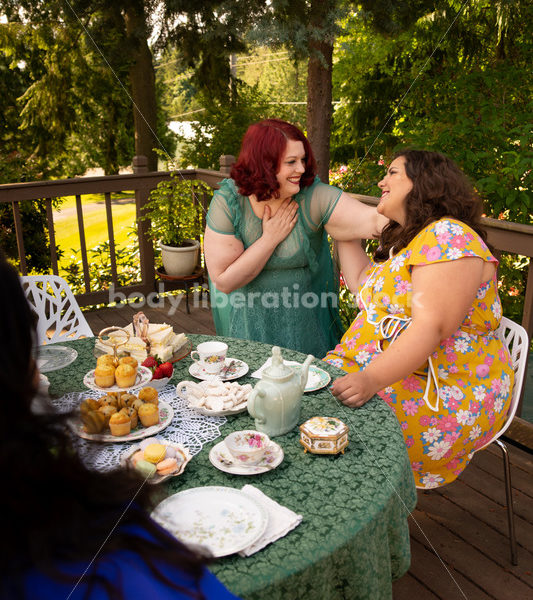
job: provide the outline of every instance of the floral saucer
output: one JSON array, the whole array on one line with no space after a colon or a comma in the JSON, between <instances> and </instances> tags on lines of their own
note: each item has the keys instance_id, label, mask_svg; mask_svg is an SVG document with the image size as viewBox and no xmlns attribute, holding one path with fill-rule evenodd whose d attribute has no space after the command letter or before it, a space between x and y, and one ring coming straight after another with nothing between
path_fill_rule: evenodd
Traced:
<instances>
[{"instance_id":1,"label":"floral saucer","mask_svg":"<svg viewBox=\"0 0 533 600\"><path fill-rule=\"evenodd\" d=\"M244 376L249 371L249 366L244 361L234 358L225 358L225 365L222 371L224 376L221 376L206 372L200 364L195 362L189 366L189 373L195 378L203 380L214 379L219 379L223 381L230 381Z\"/></svg>"},{"instance_id":2,"label":"floral saucer","mask_svg":"<svg viewBox=\"0 0 533 600\"><path fill-rule=\"evenodd\" d=\"M216 468L227 473L235 475L258 475L274 469L283 461L284 456L283 449L276 443L271 441L265 452L264 456L259 463L252 465L246 465L235 461L223 441L221 441L212 448L209 454L209 460Z\"/></svg>"}]
</instances>

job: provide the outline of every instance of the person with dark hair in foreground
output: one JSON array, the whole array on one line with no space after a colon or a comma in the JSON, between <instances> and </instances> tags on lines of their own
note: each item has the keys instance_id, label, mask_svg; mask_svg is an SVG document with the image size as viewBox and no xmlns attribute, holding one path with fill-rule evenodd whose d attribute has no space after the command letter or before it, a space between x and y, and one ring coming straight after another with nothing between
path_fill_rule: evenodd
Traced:
<instances>
[{"instance_id":1,"label":"person with dark hair in foreground","mask_svg":"<svg viewBox=\"0 0 533 600\"><path fill-rule=\"evenodd\" d=\"M359 256L357 248L355 277L350 267L351 249L349 244L339 244L339 253L344 276L351 290L356 291L360 311L337 347L323 359L349 373L333 382L332 393L347 406L359 407L377 393L396 413L404 435L417 487L432 488L451 482L464 470L475 451L484 446L503 425L510 403L514 375L507 348L495 334L503 314L497 288L496 261L484 241L485 235L480 225L482 206L465 176L451 160L438 153L410 150L399 153L378 185L383 192L377 210L391 220L382 232L373 262L359 279Z\"/></svg>"},{"instance_id":2,"label":"person with dark hair in foreground","mask_svg":"<svg viewBox=\"0 0 533 600\"><path fill-rule=\"evenodd\" d=\"M230 600L236 598L205 567L207 559L187 548L150 519L152 486L143 485L143 480L132 472L121 470L103 473L88 470L78 456L66 425L66 415L57 414L39 394L39 374L31 353L35 340L35 317L27 302L17 273L0 253L0 277L2 284L0 295L0 384L2 391L2 407L0 419L1 454L0 461L3 483L1 517L0 598L5 599L120 599L133 598Z\"/></svg>"},{"instance_id":3,"label":"person with dark hair in foreground","mask_svg":"<svg viewBox=\"0 0 533 600\"><path fill-rule=\"evenodd\" d=\"M212 308L217 334L269 343L321 356L339 340L342 333L338 312L338 277L334 272L327 234L336 240L356 240L375 237L385 220L380 218L375 208L363 204L336 188L322 183L316 176L316 164L308 140L297 127L279 119L268 119L251 125L244 136L238 160L232 167L231 178L223 181L211 200L204 240L205 257L210 279ZM366 264L366 256L359 243L361 268Z\"/></svg>"}]
</instances>

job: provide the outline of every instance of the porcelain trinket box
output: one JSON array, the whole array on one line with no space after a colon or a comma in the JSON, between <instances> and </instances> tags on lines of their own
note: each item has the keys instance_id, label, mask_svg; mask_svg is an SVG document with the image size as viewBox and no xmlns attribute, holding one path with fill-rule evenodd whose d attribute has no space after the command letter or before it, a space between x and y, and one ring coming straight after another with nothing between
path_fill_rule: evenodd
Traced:
<instances>
[{"instance_id":1,"label":"porcelain trinket box","mask_svg":"<svg viewBox=\"0 0 533 600\"><path fill-rule=\"evenodd\" d=\"M325 417L317 416L308 420L300 426L300 443L304 446L305 452L309 452L319 454L333 454L344 453L344 449L348 444L348 433L349 429L340 419L333 417Z\"/></svg>"}]
</instances>

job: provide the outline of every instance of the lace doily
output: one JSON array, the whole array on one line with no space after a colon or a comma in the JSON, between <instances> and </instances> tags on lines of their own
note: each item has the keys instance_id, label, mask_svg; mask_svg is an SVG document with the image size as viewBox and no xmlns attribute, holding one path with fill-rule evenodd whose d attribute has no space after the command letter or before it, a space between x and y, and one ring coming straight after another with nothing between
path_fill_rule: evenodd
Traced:
<instances>
[{"instance_id":1,"label":"lace doily","mask_svg":"<svg viewBox=\"0 0 533 600\"><path fill-rule=\"evenodd\" d=\"M159 391L159 398L171 405L174 411L174 417L171 423L157 435L169 441L182 444L188 448L192 456L198 454L205 443L212 441L221 435L220 428L227 421L226 417L215 417L202 415L189 408L187 400L176 395L175 386L168 385ZM104 443L85 440L75 436L80 455L88 467L100 470L111 470L119 465L121 455L130 447L131 443L112 442ZM52 401L55 407L61 410L75 410L85 398L94 397L94 392L88 391L84 392L69 393L58 399Z\"/></svg>"}]
</instances>

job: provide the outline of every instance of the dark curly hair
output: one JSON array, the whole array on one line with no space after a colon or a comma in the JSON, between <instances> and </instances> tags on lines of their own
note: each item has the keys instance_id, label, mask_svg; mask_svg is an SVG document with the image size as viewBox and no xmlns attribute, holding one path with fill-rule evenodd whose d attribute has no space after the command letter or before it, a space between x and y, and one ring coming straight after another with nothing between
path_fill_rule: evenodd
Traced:
<instances>
[{"instance_id":1,"label":"dark curly hair","mask_svg":"<svg viewBox=\"0 0 533 600\"><path fill-rule=\"evenodd\" d=\"M124 470L101 472L88 469L80 458L73 444L67 421L69 414L60 414L49 405L47 399L39 395L36 363L32 358L32 349L36 341L35 316L26 300L18 274L0 252L0 315L0 388L2 392L2 406L0 420L0 436L2 447L0 462L4 489L0 505L0 598L24 597L24 580L29 571L35 569L58 581L75 585L83 573L67 575L61 565L81 562L87 564L96 557L84 577L87 598L95 587L104 588L111 600L123 598L117 582L105 580L96 574L97 568L111 551L126 549L139 555L157 579L194 598L202 599L199 583L206 560L193 552L164 531L150 519L149 512L155 501L152 490L134 473ZM173 583L162 573L159 565L172 565L198 583L197 592L189 591ZM150 538L140 537L131 527L144 529Z\"/></svg>"},{"instance_id":2,"label":"dark curly hair","mask_svg":"<svg viewBox=\"0 0 533 600\"><path fill-rule=\"evenodd\" d=\"M232 167L230 175L235 182L240 194L244 196L255 195L258 201L268 200L273 197L279 197L279 183L276 178L288 140L301 141L304 147L306 167L301 179L301 187L308 187L313 183L317 169L315 159L309 142L303 133L295 126L285 121L278 119L267 119L251 125L243 137L241 148L237 162Z\"/></svg>"},{"instance_id":3,"label":"dark curly hair","mask_svg":"<svg viewBox=\"0 0 533 600\"><path fill-rule=\"evenodd\" d=\"M485 242L486 234L480 223L483 207L480 199L466 176L453 161L444 155L436 152L417 150L404 150L395 154L394 158L404 157L406 174L412 183L412 188L406 198L406 219L403 228L399 223L392 221L383 228L379 245L374 254L374 259L379 262L388 260L391 247L396 253L407 246L420 231L433 222L444 217L450 217L458 220L473 228Z\"/></svg>"}]
</instances>

